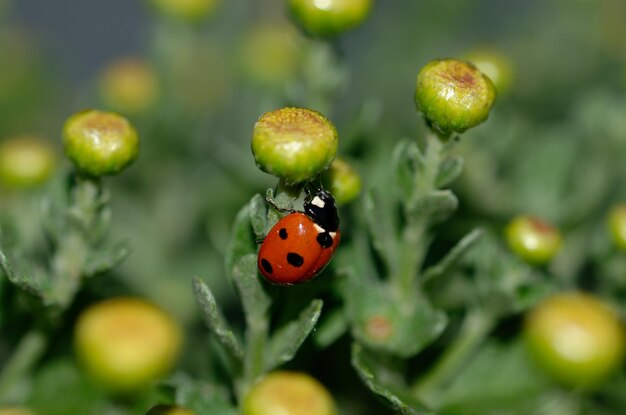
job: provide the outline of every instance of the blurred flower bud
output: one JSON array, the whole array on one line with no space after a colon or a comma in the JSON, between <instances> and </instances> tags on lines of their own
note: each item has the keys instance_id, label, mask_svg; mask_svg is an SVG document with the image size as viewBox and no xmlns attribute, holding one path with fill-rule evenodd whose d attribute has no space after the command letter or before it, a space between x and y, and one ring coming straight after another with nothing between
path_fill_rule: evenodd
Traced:
<instances>
[{"instance_id":1,"label":"blurred flower bud","mask_svg":"<svg viewBox=\"0 0 626 415\"><path fill-rule=\"evenodd\" d=\"M496 94L493 82L479 71L473 64L451 59L431 61L418 72L415 96L415 100L418 111L422 112L429 126L442 136L448 136L452 133L461 133L485 121L495 100Z\"/></svg>"},{"instance_id":2,"label":"blurred flower bud","mask_svg":"<svg viewBox=\"0 0 626 415\"><path fill-rule=\"evenodd\" d=\"M254 27L246 33L240 52L240 58L243 69L247 76L263 84L280 85L295 77L298 69L302 47L302 40L298 32L291 25L271 23Z\"/></svg>"},{"instance_id":3,"label":"blurred flower bud","mask_svg":"<svg viewBox=\"0 0 626 415\"><path fill-rule=\"evenodd\" d=\"M513 75L513 67L511 61L504 55L495 50L485 48L472 51L465 55L466 60L471 62L484 74L492 81L499 95L500 94L507 92L510 87Z\"/></svg>"},{"instance_id":4,"label":"blurred flower bud","mask_svg":"<svg viewBox=\"0 0 626 415\"><path fill-rule=\"evenodd\" d=\"M261 170L280 178L288 184L294 184L313 179L317 175L329 167L336 154L338 143L338 136L334 125L320 113L308 109L298 108L283 108L262 115L255 125L252 140L252 150L257 164Z\"/></svg>"},{"instance_id":5,"label":"blurred flower bud","mask_svg":"<svg viewBox=\"0 0 626 415\"><path fill-rule=\"evenodd\" d=\"M4 408L0 408L0 415L34 415L36 414L32 411L26 408L20 407L8 407Z\"/></svg>"},{"instance_id":6,"label":"blurred flower bud","mask_svg":"<svg viewBox=\"0 0 626 415\"><path fill-rule=\"evenodd\" d=\"M104 102L114 110L133 114L142 112L154 105L159 93L159 82L156 74L152 67L146 62L136 58L125 58L114 62L105 68L100 78L100 92Z\"/></svg>"},{"instance_id":7,"label":"blurred flower bud","mask_svg":"<svg viewBox=\"0 0 626 415\"><path fill-rule=\"evenodd\" d=\"M511 221L507 226L505 230L506 239L511 250L523 260L529 263L539 265L547 263L554 257L561 247L562 243L560 232L553 226L537 218L529 216L518 216Z\"/></svg>"},{"instance_id":8,"label":"blurred flower bud","mask_svg":"<svg viewBox=\"0 0 626 415\"><path fill-rule=\"evenodd\" d=\"M63 127L63 141L66 155L70 158L80 172L95 176L114 174L120 172L137 158L139 150L139 139L137 133L131 124L123 117L117 114L95 110L87 110L77 113L68 118Z\"/></svg>"},{"instance_id":9,"label":"blurred flower bud","mask_svg":"<svg viewBox=\"0 0 626 415\"><path fill-rule=\"evenodd\" d=\"M38 185L46 181L52 173L55 167L56 157L55 152L47 142L40 138L35 136L17 136L8 139L0 143L0 180L5 186L13 188L24 188Z\"/></svg>"},{"instance_id":10,"label":"blurred flower bud","mask_svg":"<svg viewBox=\"0 0 626 415\"><path fill-rule=\"evenodd\" d=\"M626 250L626 204L620 204L613 207L609 213L607 222L608 228L615 246L622 250Z\"/></svg>"},{"instance_id":11,"label":"blurred flower bud","mask_svg":"<svg viewBox=\"0 0 626 415\"><path fill-rule=\"evenodd\" d=\"M618 317L609 307L591 295L575 292L568 292L555 295L545 300L528 314L525 322L524 336L528 350L538 365L557 380L571 387L593 387L621 366L623 358L625 342L623 326Z\"/></svg>"},{"instance_id":12,"label":"blurred flower bud","mask_svg":"<svg viewBox=\"0 0 626 415\"><path fill-rule=\"evenodd\" d=\"M81 313L75 328L74 337L76 353L80 361L91 376L113 392L122 393L131 393L145 387L167 373L173 366L178 356L181 344L181 329L172 317L156 306L142 299L136 298L116 298L97 303Z\"/></svg>"},{"instance_id":13,"label":"blurred flower bud","mask_svg":"<svg viewBox=\"0 0 626 415\"><path fill-rule=\"evenodd\" d=\"M253 387L246 397L243 404L243 415L336 415L334 402L327 390L316 380L308 375L303 373L279 371L268 375Z\"/></svg>"},{"instance_id":14,"label":"blurred flower bud","mask_svg":"<svg viewBox=\"0 0 626 415\"><path fill-rule=\"evenodd\" d=\"M178 406L168 405L158 405L158 406L151 408L146 415L195 415L195 413L189 409Z\"/></svg>"},{"instance_id":15,"label":"blurred flower bud","mask_svg":"<svg viewBox=\"0 0 626 415\"><path fill-rule=\"evenodd\" d=\"M212 15L219 3L219 0L148 0L150 4L154 6L160 13L169 18L190 22L196 22L201 21Z\"/></svg>"},{"instance_id":16,"label":"blurred flower bud","mask_svg":"<svg viewBox=\"0 0 626 415\"><path fill-rule=\"evenodd\" d=\"M362 187L361 179L357 171L349 164L341 158L335 158L328 169L323 173L322 178L324 185L333 195L337 204L342 205L349 203L358 197Z\"/></svg>"},{"instance_id":17,"label":"blurred flower bud","mask_svg":"<svg viewBox=\"0 0 626 415\"><path fill-rule=\"evenodd\" d=\"M292 15L300 26L308 33L314 36L325 37L335 36L355 27L362 23L369 14L372 4L372 0L289 0L289 7Z\"/></svg>"}]
</instances>

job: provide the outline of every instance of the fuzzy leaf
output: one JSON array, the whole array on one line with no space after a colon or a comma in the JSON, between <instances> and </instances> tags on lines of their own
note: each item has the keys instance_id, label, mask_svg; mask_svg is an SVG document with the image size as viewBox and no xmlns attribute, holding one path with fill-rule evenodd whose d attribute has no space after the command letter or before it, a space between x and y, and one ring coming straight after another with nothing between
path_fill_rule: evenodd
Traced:
<instances>
[{"instance_id":1,"label":"fuzzy leaf","mask_svg":"<svg viewBox=\"0 0 626 415\"><path fill-rule=\"evenodd\" d=\"M83 275L90 276L110 270L114 268L125 259L129 252L129 249L126 243L122 242L105 246L90 250L84 264Z\"/></svg>"},{"instance_id":2,"label":"fuzzy leaf","mask_svg":"<svg viewBox=\"0 0 626 415\"><path fill-rule=\"evenodd\" d=\"M267 209L266 202L261 195L257 194L250 200L249 206L250 214L249 214L252 227L255 234L256 238L263 238L266 234L268 230L267 227Z\"/></svg>"},{"instance_id":3,"label":"fuzzy leaf","mask_svg":"<svg viewBox=\"0 0 626 415\"><path fill-rule=\"evenodd\" d=\"M424 271L422 279L425 282L438 277L448 271L451 267L455 265L462 256L478 242L482 234L482 230L478 229L475 229L461 239L437 264L431 266Z\"/></svg>"},{"instance_id":4,"label":"fuzzy leaf","mask_svg":"<svg viewBox=\"0 0 626 415\"><path fill-rule=\"evenodd\" d=\"M318 324L317 329L314 334L313 339L319 348L325 348L329 346L333 343L347 331L348 327L348 323L347 318L342 309L336 309L330 312L326 312Z\"/></svg>"},{"instance_id":5,"label":"fuzzy leaf","mask_svg":"<svg viewBox=\"0 0 626 415\"><path fill-rule=\"evenodd\" d=\"M8 258L5 252L4 252L0 246L0 275L4 274L10 282L24 290L37 297L43 297L43 287L46 276L36 270L29 273L19 272L14 270L12 262Z\"/></svg>"},{"instance_id":6,"label":"fuzzy leaf","mask_svg":"<svg viewBox=\"0 0 626 415\"><path fill-rule=\"evenodd\" d=\"M176 393L176 404L189 409L196 414L201 414L238 415L238 412L230 402L227 392L218 386L206 383L198 383L189 381L178 387Z\"/></svg>"},{"instance_id":7,"label":"fuzzy leaf","mask_svg":"<svg viewBox=\"0 0 626 415\"><path fill-rule=\"evenodd\" d=\"M444 220L450 216L458 207L458 198L449 190L436 190L422 196L417 196L408 202L406 207L408 216L420 217L425 215L430 217L433 224Z\"/></svg>"},{"instance_id":8,"label":"fuzzy leaf","mask_svg":"<svg viewBox=\"0 0 626 415\"><path fill-rule=\"evenodd\" d=\"M389 273L393 273L397 265L397 242L395 228L396 228L390 215L383 209L381 199L378 193L372 190L366 193L364 200L364 207L368 226L370 233L370 239L374 248L384 263Z\"/></svg>"},{"instance_id":9,"label":"fuzzy leaf","mask_svg":"<svg viewBox=\"0 0 626 415\"><path fill-rule=\"evenodd\" d=\"M246 319L249 326L258 326L259 323L265 325L266 316L270 306L270 299L264 290L258 276L257 261L256 254L247 254L239 259L233 268L233 277L241 299Z\"/></svg>"},{"instance_id":10,"label":"fuzzy leaf","mask_svg":"<svg viewBox=\"0 0 626 415\"><path fill-rule=\"evenodd\" d=\"M366 351L359 344L354 343L352 347L351 360L352 365L363 382L373 393L385 399L387 403L395 412L405 415L421 415L432 414L433 412L427 409L425 405L410 396L406 387L403 383L397 370L383 366L379 360Z\"/></svg>"},{"instance_id":11,"label":"fuzzy leaf","mask_svg":"<svg viewBox=\"0 0 626 415\"><path fill-rule=\"evenodd\" d=\"M224 348L236 359L241 361L243 358L243 349L220 309L219 308L212 293L207 285L203 281L198 278L194 278L193 285L196 300L203 313L205 322L209 328L213 331Z\"/></svg>"},{"instance_id":12,"label":"fuzzy leaf","mask_svg":"<svg viewBox=\"0 0 626 415\"><path fill-rule=\"evenodd\" d=\"M455 156L447 158L441 163L435 182L436 188L443 188L455 181L459 177L462 172L464 164L464 159L459 156Z\"/></svg>"},{"instance_id":13,"label":"fuzzy leaf","mask_svg":"<svg viewBox=\"0 0 626 415\"><path fill-rule=\"evenodd\" d=\"M402 191L404 200L409 200L413 198L417 189L416 182L416 176L424 167L425 161L424 156L415 142L407 140L403 140L397 144L393 151L392 158L392 163L396 176L397 181L399 186Z\"/></svg>"},{"instance_id":14,"label":"fuzzy leaf","mask_svg":"<svg viewBox=\"0 0 626 415\"><path fill-rule=\"evenodd\" d=\"M256 245L252 231L250 215L250 203L241 208L236 217L233 227L231 241L226 251L226 269L229 275L233 278L233 268L237 265L241 258L256 251Z\"/></svg>"},{"instance_id":15,"label":"fuzzy leaf","mask_svg":"<svg viewBox=\"0 0 626 415\"><path fill-rule=\"evenodd\" d=\"M313 300L310 304L299 316L297 320L290 322L276 332L271 339L268 346L269 350L266 359L266 370L269 371L280 365L289 361L294 357L297 351L314 328L320 316L323 304L323 300Z\"/></svg>"}]
</instances>

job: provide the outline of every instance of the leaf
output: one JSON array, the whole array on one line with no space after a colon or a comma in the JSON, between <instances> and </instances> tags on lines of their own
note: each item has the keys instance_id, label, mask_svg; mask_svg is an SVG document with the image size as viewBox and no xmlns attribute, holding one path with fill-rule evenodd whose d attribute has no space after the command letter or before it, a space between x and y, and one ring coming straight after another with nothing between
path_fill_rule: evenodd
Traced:
<instances>
[{"instance_id":1,"label":"leaf","mask_svg":"<svg viewBox=\"0 0 626 415\"><path fill-rule=\"evenodd\" d=\"M388 272L392 274L397 267L397 250L396 227L389 213L383 210L381 204L381 198L377 192L372 190L366 193L364 200L364 208L370 236L371 243L385 265Z\"/></svg>"},{"instance_id":2,"label":"leaf","mask_svg":"<svg viewBox=\"0 0 626 415\"><path fill-rule=\"evenodd\" d=\"M268 230L267 227L267 209L266 202L261 195L257 194L249 201L249 212L250 221L253 230L255 234L256 238L263 238L266 234Z\"/></svg>"},{"instance_id":3,"label":"leaf","mask_svg":"<svg viewBox=\"0 0 626 415\"><path fill-rule=\"evenodd\" d=\"M422 278L424 282L429 281L442 275L448 271L453 266L454 266L463 255L476 244L482 235L482 230L478 229L475 229L465 236L436 264L431 266L424 271Z\"/></svg>"},{"instance_id":4,"label":"leaf","mask_svg":"<svg viewBox=\"0 0 626 415\"><path fill-rule=\"evenodd\" d=\"M221 387L207 383L203 383L188 381L178 387L176 393L176 404L189 409L198 415L205 414L210 415L214 414L225 415L238 415L238 411L230 401L227 393Z\"/></svg>"},{"instance_id":5,"label":"leaf","mask_svg":"<svg viewBox=\"0 0 626 415\"><path fill-rule=\"evenodd\" d=\"M320 316L323 304L322 300L317 299L312 301L308 307L299 315L298 319L288 323L275 333L270 340L268 346L269 350L266 355L265 368L269 371L280 365L289 361L293 358L300 347L314 328Z\"/></svg>"},{"instance_id":6,"label":"leaf","mask_svg":"<svg viewBox=\"0 0 626 415\"><path fill-rule=\"evenodd\" d=\"M193 278L193 287L196 300L203 313L205 322L210 329L214 332L218 340L231 356L237 360L242 361L243 357L243 348L225 319L215 300L208 286L203 281L198 278Z\"/></svg>"},{"instance_id":7,"label":"leaf","mask_svg":"<svg viewBox=\"0 0 626 415\"><path fill-rule=\"evenodd\" d=\"M419 415L434 414L424 404L410 396L408 390L400 378L400 374L394 369L384 367L379 360L366 351L357 343L353 343L351 354L351 363L358 375L366 386L374 393L384 399L391 408L399 414L408 415Z\"/></svg>"},{"instance_id":8,"label":"leaf","mask_svg":"<svg viewBox=\"0 0 626 415\"><path fill-rule=\"evenodd\" d=\"M129 253L129 249L127 243L123 242L119 242L119 243L106 245L95 249L91 249L86 258L82 274L86 276L92 276L113 269L126 258Z\"/></svg>"},{"instance_id":9,"label":"leaf","mask_svg":"<svg viewBox=\"0 0 626 415\"><path fill-rule=\"evenodd\" d=\"M348 323L347 318L342 309L335 309L330 312L326 312L318 324L317 329L313 335L313 339L316 345L320 348L326 348L332 344L348 330Z\"/></svg>"},{"instance_id":10,"label":"leaf","mask_svg":"<svg viewBox=\"0 0 626 415\"><path fill-rule=\"evenodd\" d=\"M241 299L247 324L253 326L265 325L268 311L270 306L270 298L265 292L259 279L258 274L256 254L247 254L239 259L233 268L233 277Z\"/></svg>"},{"instance_id":11,"label":"leaf","mask_svg":"<svg viewBox=\"0 0 626 415\"><path fill-rule=\"evenodd\" d=\"M448 218L458 207L458 198L449 190L434 190L425 195L417 196L407 202L406 209L409 216L417 217L428 216L431 218L431 223L435 223L440 222Z\"/></svg>"},{"instance_id":12,"label":"leaf","mask_svg":"<svg viewBox=\"0 0 626 415\"><path fill-rule=\"evenodd\" d=\"M399 187L402 191L404 200L409 200L413 198L417 190L416 181L416 176L423 170L425 163L424 156L415 142L407 140L403 140L396 145L393 151L392 158L392 164Z\"/></svg>"},{"instance_id":13,"label":"leaf","mask_svg":"<svg viewBox=\"0 0 626 415\"><path fill-rule=\"evenodd\" d=\"M463 170L464 164L464 159L459 156L455 156L444 159L441 164L435 180L435 184L437 188L443 188L455 181L459 177Z\"/></svg>"},{"instance_id":14,"label":"leaf","mask_svg":"<svg viewBox=\"0 0 626 415\"><path fill-rule=\"evenodd\" d=\"M33 295L39 297L43 297L44 293L44 282L46 278L42 271L34 270L30 273L32 275L27 275L27 273L17 272L14 270L12 262L8 258L5 252L4 252L0 246L0 271L5 275L10 282Z\"/></svg>"},{"instance_id":15,"label":"leaf","mask_svg":"<svg viewBox=\"0 0 626 415\"><path fill-rule=\"evenodd\" d=\"M256 246L251 226L250 211L250 203L241 208L236 217L231 235L231 240L226 250L226 257L225 262L227 271L232 278L233 275L233 269L241 258L256 251Z\"/></svg>"}]
</instances>

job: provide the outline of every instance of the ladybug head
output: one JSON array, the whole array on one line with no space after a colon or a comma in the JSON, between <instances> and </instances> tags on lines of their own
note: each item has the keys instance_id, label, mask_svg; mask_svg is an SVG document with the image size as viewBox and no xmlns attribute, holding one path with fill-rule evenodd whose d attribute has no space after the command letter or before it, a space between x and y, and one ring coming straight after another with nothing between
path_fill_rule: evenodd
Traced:
<instances>
[{"instance_id":1,"label":"ladybug head","mask_svg":"<svg viewBox=\"0 0 626 415\"><path fill-rule=\"evenodd\" d=\"M339 219L337 210L333 196L328 192L320 188L314 195L308 192L304 202L304 213L308 216L318 225L327 231L333 232L338 230L339 226Z\"/></svg>"}]
</instances>

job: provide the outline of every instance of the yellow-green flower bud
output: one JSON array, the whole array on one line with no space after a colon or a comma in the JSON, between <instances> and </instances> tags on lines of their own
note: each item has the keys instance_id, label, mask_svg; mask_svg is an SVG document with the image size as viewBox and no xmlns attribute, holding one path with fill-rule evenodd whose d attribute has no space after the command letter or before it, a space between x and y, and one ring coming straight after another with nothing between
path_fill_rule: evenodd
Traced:
<instances>
[{"instance_id":1,"label":"yellow-green flower bud","mask_svg":"<svg viewBox=\"0 0 626 415\"><path fill-rule=\"evenodd\" d=\"M191 22L197 22L211 16L219 3L219 0L148 0L157 10L165 16L173 19Z\"/></svg>"},{"instance_id":2,"label":"yellow-green flower bud","mask_svg":"<svg viewBox=\"0 0 626 415\"><path fill-rule=\"evenodd\" d=\"M158 406L151 408L146 415L195 415L195 413L189 409L178 406L166 405L158 405Z\"/></svg>"},{"instance_id":3,"label":"yellow-green flower bud","mask_svg":"<svg viewBox=\"0 0 626 415\"><path fill-rule=\"evenodd\" d=\"M479 71L473 64L452 59L433 60L423 67L418 73L415 94L415 100L418 111L422 112L429 126L442 136L447 136L453 133L460 133L481 123L487 119L496 96L495 87L490 79Z\"/></svg>"},{"instance_id":4,"label":"yellow-green flower bud","mask_svg":"<svg viewBox=\"0 0 626 415\"><path fill-rule=\"evenodd\" d=\"M504 93L509 89L513 75L513 69L511 61L504 55L495 50L485 48L472 51L465 55L465 59L471 62L484 74L493 82L498 94Z\"/></svg>"},{"instance_id":5,"label":"yellow-green flower bud","mask_svg":"<svg viewBox=\"0 0 626 415\"><path fill-rule=\"evenodd\" d=\"M538 365L557 380L571 387L594 387L621 366L624 355L625 339L623 326L616 313L601 301L591 295L575 292L568 292L555 295L545 300L529 313L525 321L524 334L527 349Z\"/></svg>"},{"instance_id":6,"label":"yellow-green flower bud","mask_svg":"<svg viewBox=\"0 0 626 415\"><path fill-rule=\"evenodd\" d=\"M107 67L105 69L101 75L99 84L100 92L104 102L114 110L126 113L140 113L150 108L155 102L159 93L159 82L156 73L148 63L137 58L125 58L114 62Z\"/></svg>"},{"instance_id":7,"label":"yellow-green flower bud","mask_svg":"<svg viewBox=\"0 0 626 415\"><path fill-rule=\"evenodd\" d=\"M32 411L26 408L20 407L8 407L4 408L0 408L0 415L34 415L36 414Z\"/></svg>"},{"instance_id":8,"label":"yellow-green flower bud","mask_svg":"<svg viewBox=\"0 0 626 415\"><path fill-rule=\"evenodd\" d=\"M139 150L139 139L136 131L129 121L117 114L95 110L86 110L77 113L68 118L63 128L63 141L66 155L70 158L80 172L95 176L114 174L120 172L137 158Z\"/></svg>"},{"instance_id":9,"label":"yellow-green flower bud","mask_svg":"<svg viewBox=\"0 0 626 415\"><path fill-rule=\"evenodd\" d=\"M314 36L324 37L335 36L357 26L363 22L369 14L372 4L372 0L289 0L289 7L292 15L302 28L308 33Z\"/></svg>"},{"instance_id":10,"label":"yellow-green flower bud","mask_svg":"<svg viewBox=\"0 0 626 415\"><path fill-rule=\"evenodd\" d=\"M511 250L524 261L532 264L539 265L547 263L554 257L561 247L562 243L562 239L558 229L542 220L529 216L518 216L511 221L505 229L506 239Z\"/></svg>"},{"instance_id":11,"label":"yellow-green flower bud","mask_svg":"<svg viewBox=\"0 0 626 415\"><path fill-rule=\"evenodd\" d=\"M613 207L609 213L607 222L608 228L615 246L622 250L626 250L626 204L621 204Z\"/></svg>"},{"instance_id":12,"label":"yellow-green flower bud","mask_svg":"<svg viewBox=\"0 0 626 415\"><path fill-rule=\"evenodd\" d=\"M288 184L294 184L310 180L329 167L336 154L338 143L338 137L337 132L333 124L321 114L312 110L300 108L283 108L262 115L255 125L252 140L252 149L256 162L260 169L282 179Z\"/></svg>"},{"instance_id":13,"label":"yellow-green flower bud","mask_svg":"<svg viewBox=\"0 0 626 415\"><path fill-rule=\"evenodd\" d=\"M308 375L303 373L279 371L268 375L253 387L245 398L243 406L243 415L336 415L335 405L331 396L325 388L316 380Z\"/></svg>"},{"instance_id":14,"label":"yellow-green flower bud","mask_svg":"<svg viewBox=\"0 0 626 415\"><path fill-rule=\"evenodd\" d=\"M342 205L349 203L358 197L362 187L362 181L357 171L352 166L342 159L336 158L332 163L329 169L324 172L322 177L324 185L333 195L337 204Z\"/></svg>"},{"instance_id":15,"label":"yellow-green flower bud","mask_svg":"<svg viewBox=\"0 0 626 415\"><path fill-rule=\"evenodd\" d=\"M167 373L175 363L181 346L181 329L171 316L151 303L139 298L115 298L95 304L81 314L75 327L74 338L76 352L80 361L88 373L96 380L112 391L119 393L131 393L143 388Z\"/></svg>"},{"instance_id":16,"label":"yellow-green flower bud","mask_svg":"<svg viewBox=\"0 0 626 415\"><path fill-rule=\"evenodd\" d=\"M42 183L47 180L53 171L55 166L56 158L55 152L48 143L39 137L31 136L17 136L6 140L0 143L0 180L4 186L15 188L23 188L35 186Z\"/></svg>"},{"instance_id":17,"label":"yellow-green flower bud","mask_svg":"<svg viewBox=\"0 0 626 415\"><path fill-rule=\"evenodd\" d=\"M263 84L276 85L283 85L288 80L293 78L298 70L302 48L302 42L301 35L289 24L273 23L256 26L246 33L240 51L240 58L243 70L248 77Z\"/></svg>"}]
</instances>

